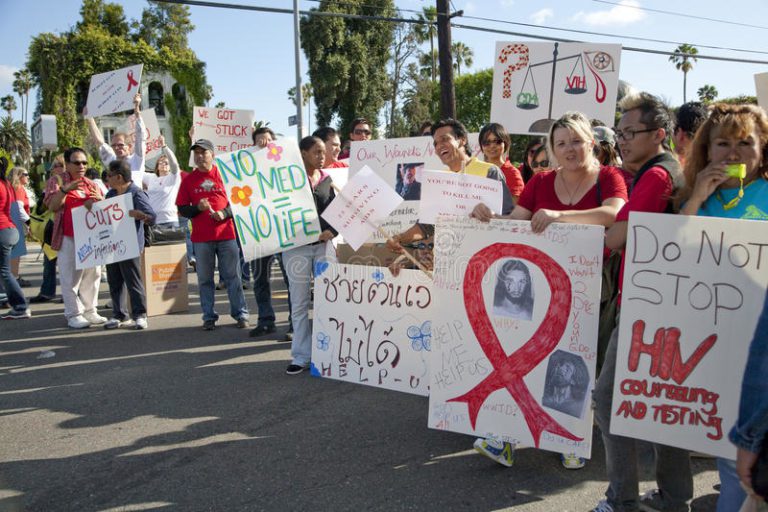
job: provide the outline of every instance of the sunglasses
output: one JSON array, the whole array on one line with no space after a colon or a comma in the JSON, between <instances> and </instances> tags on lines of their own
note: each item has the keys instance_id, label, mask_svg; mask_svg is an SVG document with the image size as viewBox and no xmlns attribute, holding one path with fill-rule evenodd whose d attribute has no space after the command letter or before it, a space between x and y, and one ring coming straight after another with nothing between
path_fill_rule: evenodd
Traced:
<instances>
[{"instance_id":1,"label":"sunglasses","mask_svg":"<svg viewBox=\"0 0 768 512\"><path fill-rule=\"evenodd\" d=\"M542 160L540 161L535 161L531 163L531 167L534 168L545 168L549 167L551 161L547 160Z\"/></svg>"},{"instance_id":2,"label":"sunglasses","mask_svg":"<svg viewBox=\"0 0 768 512\"><path fill-rule=\"evenodd\" d=\"M29 173L21 173L20 177L21 176L24 177L28 177L29 175Z\"/></svg>"},{"instance_id":3,"label":"sunglasses","mask_svg":"<svg viewBox=\"0 0 768 512\"><path fill-rule=\"evenodd\" d=\"M352 132L356 135L362 135L369 136L373 133L369 130L361 129L356 129Z\"/></svg>"},{"instance_id":4,"label":"sunglasses","mask_svg":"<svg viewBox=\"0 0 768 512\"><path fill-rule=\"evenodd\" d=\"M70 161L69 163L76 166L87 166L89 162L85 161Z\"/></svg>"},{"instance_id":5,"label":"sunglasses","mask_svg":"<svg viewBox=\"0 0 768 512\"><path fill-rule=\"evenodd\" d=\"M491 145L502 145L504 141L497 139L488 139L482 142L483 147L484 146Z\"/></svg>"}]
</instances>

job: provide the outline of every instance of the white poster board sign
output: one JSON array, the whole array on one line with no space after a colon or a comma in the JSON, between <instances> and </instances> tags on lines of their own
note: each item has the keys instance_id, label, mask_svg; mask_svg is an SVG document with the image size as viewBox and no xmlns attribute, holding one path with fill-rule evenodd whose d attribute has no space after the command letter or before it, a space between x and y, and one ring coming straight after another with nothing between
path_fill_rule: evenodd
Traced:
<instances>
[{"instance_id":1,"label":"white poster board sign","mask_svg":"<svg viewBox=\"0 0 768 512\"><path fill-rule=\"evenodd\" d=\"M97 117L133 109L133 100L136 94L140 92L140 86L143 64L139 64L92 76L86 103L88 117Z\"/></svg>"},{"instance_id":2,"label":"white poster board sign","mask_svg":"<svg viewBox=\"0 0 768 512\"><path fill-rule=\"evenodd\" d=\"M447 169L435 152L432 137L421 136L416 137L366 141L352 141L350 153L350 177L367 165L404 199L403 203L391 213L388 219L382 225L383 230L391 235L401 233L418 221L420 193L415 191L421 184L423 169L442 170ZM478 134L468 134L469 144L473 155L479 155ZM405 187L403 179L409 173L415 173L415 187ZM373 243L384 243L384 237L375 234L367 241Z\"/></svg>"},{"instance_id":3,"label":"white poster board sign","mask_svg":"<svg viewBox=\"0 0 768 512\"><path fill-rule=\"evenodd\" d=\"M76 260L76 269L83 269L131 259L139 257L139 250L135 219L129 217L128 212L133 209L133 202L131 194L122 194L112 198L99 201L94 203L90 211L84 206L72 209L72 214Z\"/></svg>"},{"instance_id":4,"label":"white poster board sign","mask_svg":"<svg viewBox=\"0 0 768 512\"><path fill-rule=\"evenodd\" d=\"M439 298L434 307L429 416L429 427L496 439L561 453L571 453L590 458L592 433L591 393L594 386L601 279L603 227L553 223L541 234L532 234L529 222L500 220L482 223L466 217L438 221L435 238L434 292Z\"/></svg>"},{"instance_id":5,"label":"white poster board sign","mask_svg":"<svg viewBox=\"0 0 768 512\"><path fill-rule=\"evenodd\" d=\"M501 214L504 182L462 173L449 173L438 171L424 171L423 176L423 182L419 216L420 222L434 224L440 215L469 216L475 206L481 203L487 204L494 213Z\"/></svg>"},{"instance_id":6,"label":"white poster board sign","mask_svg":"<svg viewBox=\"0 0 768 512\"><path fill-rule=\"evenodd\" d=\"M758 105L764 109L768 110L768 72L764 73L759 73L754 75L755 84L756 90L756 94L758 102Z\"/></svg>"},{"instance_id":7,"label":"white poster board sign","mask_svg":"<svg viewBox=\"0 0 768 512\"><path fill-rule=\"evenodd\" d=\"M632 213L629 222L611 428L611 433L693 450L735 460L736 449L726 438L737 417L742 378L748 351L768 284L767 253L760 250L768 244L768 226L766 222L690 216Z\"/></svg>"},{"instance_id":8,"label":"white poster board sign","mask_svg":"<svg viewBox=\"0 0 768 512\"><path fill-rule=\"evenodd\" d=\"M378 228L396 207L397 208L404 199L367 166L348 180L347 184L325 210L321 216L343 236L345 241L356 251L363 245L370 236L377 232Z\"/></svg>"},{"instance_id":9,"label":"white poster board sign","mask_svg":"<svg viewBox=\"0 0 768 512\"><path fill-rule=\"evenodd\" d=\"M431 311L434 306L431 280L421 271L403 269L396 278L384 267L339 264L323 264L322 268L316 268L313 322L311 371L313 375L426 396L429 392L429 355L432 345Z\"/></svg>"},{"instance_id":10,"label":"white poster board sign","mask_svg":"<svg viewBox=\"0 0 768 512\"><path fill-rule=\"evenodd\" d=\"M204 139L210 140L214 146L214 153L226 153L253 146L252 134L255 115L253 110L241 110L222 108L193 107L193 127L194 135L193 140ZM194 168L194 160L190 152L189 166Z\"/></svg>"},{"instance_id":11,"label":"white poster board sign","mask_svg":"<svg viewBox=\"0 0 768 512\"><path fill-rule=\"evenodd\" d=\"M154 108L149 108L141 111L144 128L145 161L150 162L162 153L162 145L160 140L161 134L155 110ZM134 145L136 116L132 113L118 129L118 131L128 134L128 143Z\"/></svg>"},{"instance_id":12,"label":"white poster board sign","mask_svg":"<svg viewBox=\"0 0 768 512\"><path fill-rule=\"evenodd\" d=\"M295 139L285 138L262 149L254 146L215 156L214 161L220 172L229 198L235 224L246 262L317 241L320 233L320 224L313 197L310 183L306 175L302 158Z\"/></svg>"},{"instance_id":13,"label":"white poster board sign","mask_svg":"<svg viewBox=\"0 0 768 512\"><path fill-rule=\"evenodd\" d=\"M621 45L597 43L519 42L496 42L491 109L491 120L503 124L510 133L527 134L545 134L554 120L568 111L579 111L591 119L599 119L611 127L614 119L618 86Z\"/></svg>"}]
</instances>

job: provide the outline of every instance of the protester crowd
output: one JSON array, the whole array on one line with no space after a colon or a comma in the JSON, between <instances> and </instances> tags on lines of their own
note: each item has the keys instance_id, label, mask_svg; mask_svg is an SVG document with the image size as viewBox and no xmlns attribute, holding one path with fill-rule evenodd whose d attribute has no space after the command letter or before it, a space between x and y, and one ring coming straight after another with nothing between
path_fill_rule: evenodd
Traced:
<instances>
[{"instance_id":1,"label":"protester crowd","mask_svg":"<svg viewBox=\"0 0 768 512\"><path fill-rule=\"evenodd\" d=\"M500 123L488 123L478 133L482 155L472 155L463 123L451 119L424 123L416 133L430 137L446 171L474 175L504 183L501 211L479 204L471 216L485 223L494 218L530 221L534 233L544 232L551 223L596 224L606 228L597 381L593 395L596 420L603 438L609 484L605 499L595 506L595 512L646 510L687 511L694 492L689 451L660 444L654 445L658 489L639 497L636 440L609 433L620 316L622 275L629 214L633 211L768 221L768 118L761 107L717 104L710 108L692 102L681 106L674 115L657 97L642 93L625 98L620 105L621 117L615 130L578 112L568 112L553 123L546 137L531 137L517 167L510 157L511 137ZM219 319L215 306L215 289L225 287L231 315L239 329L251 329L245 291L252 280L259 318L249 334L257 338L277 331L270 282L272 263L277 259L288 291L289 325L286 339L292 341L291 361L285 372L293 376L310 368L312 276L316 263L334 260L336 230L321 218L319 241L249 262L244 261L223 179L214 162L215 147L209 140L192 137L193 171L182 172L174 154L161 138L162 150L152 169L147 169L139 95L134 98L135 134L115 133L107 143L92 118L88 120L91 137L105 170L101 180L88 178L88 150L73 146L54 158L43 196L38 202L29 188L29 173L0 158L0 301L11 307L3 319L28 319L31 315L30 305L55 300L57 270L67 325L74 330L95 326L148 328L146 294L140 273L140 257L105 265L112 312L109 319L98 314L97 301L102 269L95 267L77 270L72 209L123 194L131 194L138 245L143 249L149 227L186 231L188 263L197 273L204 330L214 330ZM738 421L729 438L739 447L737 461L717 460L722 483L718 508L719 512L739 510L751 486L750 474L768 429L765 378L766 315L764 311L750 351ZM319 215L337 195L330 175L324 169L348 166L348 142L371 140L372 124L363 117L353 120L343 146L341 133L324 126L298 145ZM27 300L22 289L31 285L19 275L19 258L26 253L25 241L31 214L48 210L52 225L44 237L43 280L38 294ZM388 239L387 246L396 255L414 248L417 261L431 268L434 225L418 223ZM531 279L520 269L505 266L494 306L530 315L523 298ZM506 466L514 464L515 445L481 437L474 443L477 451ZM251 134L255 146L266 148L277 136L264 126ZM568 453L561 460L567 469L581 469L586 461ZM396 274L403 265L399 257L391 268ZM741 176L730 171L734 163L742 167ZM411 184L407 171L402 177L406 188Z\"/></svg>"}]
</instances>

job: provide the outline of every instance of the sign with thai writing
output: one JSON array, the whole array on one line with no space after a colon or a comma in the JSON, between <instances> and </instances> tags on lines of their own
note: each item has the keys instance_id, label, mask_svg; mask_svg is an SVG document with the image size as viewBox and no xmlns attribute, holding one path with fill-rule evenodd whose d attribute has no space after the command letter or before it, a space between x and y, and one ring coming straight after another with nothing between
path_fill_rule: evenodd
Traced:
<instances>
[{"instance_id":1,"label":"sign with thai writing","mask_svg":"<svg viewBox=\"0 0 768 512\"><path fill-rule=\"evenodd\" d=\"M448 215L469 216L475 206L480 203L486 204L494 213L501 214L502 206L502 195L504 184L500 181L462 173L449 173L438 171L424 171L423 176L423 191L421 200L419 217L420 222L434 224L439 215Z\"/></svg>"},{"instance_id":2,"label":"sign with thai writing","mask_svg":"<svg viewBox=\"0 0 768 512\"><path fill-rule=\"evenodd\" d=\"M94 203L90 211L84 206L73 208L72 213L76 259L76 269L83 269L131 259L139 256L139 250L135 219L129 217L128 212L133 209L132 195L126 193Z\"/></svg>"},{"instance_id":3,"label":"sign with thai writing","mask_svg":"<svg viewBox=\"0 0 768 512\"><path fill-rule=\"evenodd\" d=\"M614 119L618 86L621 45L599 43L519 42L496 42L491 107L491 120L503 124L510 133L527 134L546 134L554 121L568 111L579 111L591 119L599 119L611 127Z\"/></svg>"},{"instance_id":4,"label":"sign with thai writing","mask_svg":"<svg viewBox=\"0 0 768 512\"><path fill-rule=\"evenodd\" d=\"M351 178L344 189L324 211L322 217L343 235L345 242L357 251L378 228L389 215L404 199L367 166Z\"/></svg>"},{"instance_id":5,"label":"sign with thai writing","mask_svg":"<svg viewBox=\"0 0 768 512\"><path fill-rule=\"evenodd\" d=\"M193 127L194 135L193 140L204 139L209 140L214 144L214 154L226 153L253 146L252 134L255 115L253 110L241 110L222 108L193 107ZM191 153L189 164L194 169L194 161Z\"/></svg>"},{"instance_id":6,"label":"sign with thai writing","mask_svg":"<svg viewBox=\"0 0 768 512\"><path fill-rule=\"evenodd\" d=\"M143 64L139 64L99 74L92 75L86 104L88 117L97 117L133 109L133 100L136 94L140 92L140 86Z\"/></svg>"},{"instance_id":7,"label":"sign with thai writing","mask_svg":"<svg viewBox=\"0 0 768 512\"><path fill-rule=\"evenodd\" d=\"M161 134L154 107L141 111L141 114L144 126L144 131L143 138L145 146L145 161L148 162L160 155L162 151ZM132 113L118 129L118 131L128 134L128 143L134 145L135 133L136 116Z\"/></svg>"},{"instance_id":8,"label":"sign with thai writing","mask_svg":"<svg viewBox=\"0 0 768 512\"><path fill-rule=\"evenodd\" d=\"M733 459L737 451L726 436L737 419L742 378L747 356L768 283L768 226L766 222L690 216L632 213L629 220L611 425L610 432Z\"/></svg>"},{"instance_id":9,"label":"sign with thai writing","mask_svg":"<svg viewBox=\"0 0 768 512\"><path fill-rule=\"evenodd\" d=\"M436 225L435 244L434 294L439 297L433 310L429 422L431 428L482 436L552 451L590 458L592 433L591 392L594 384L601 280L603 227L553 223L542 233L534 234L528 221L494 220L489 223L481 223L469 218L442 219Z\"/></svg>"},{"instance_id":10,"label":"sign with thai writing","mask_svg":"<svg viewBox=\"0 0 768 512\"><path fill-rule=\"evenodd\" d=\"M252 146L216 156L214 162L220 172L228 194L235 224L246 262L251 260L317 241L321 230L310 184L305 171L302 158L295 139L287 138L269 144L265 149Z\"/></svg>"},{"instance_id":11,"label":"sign with thai writing","mask_svg":"<svg viewBox=\"0 0 768 512\"><path fill-rule=\"evenodd\" d=\"M385 267L323 263L316 266L313 322L311 371L313 375L427 396L429 392L429 356L432 345L432 311L433 305L432 282L422 271L402 270L396 278Z\"/></svg>"}]
</instances>

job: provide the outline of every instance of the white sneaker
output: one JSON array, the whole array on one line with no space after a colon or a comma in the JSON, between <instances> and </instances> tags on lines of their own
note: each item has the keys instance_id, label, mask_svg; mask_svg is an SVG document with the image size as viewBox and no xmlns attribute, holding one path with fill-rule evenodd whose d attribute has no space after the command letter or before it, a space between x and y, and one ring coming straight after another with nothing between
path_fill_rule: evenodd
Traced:
<instances>
[{"instance_id":1,"label":"white sneaker","mask_svg":"<svg viewBox=\"0 0 768 512\"><path fill-rule=\"evenodd\" d=\"M147 329L148 327L147 317L146 316L142 316L135 319L135 328L136 330L140 330Z\"/></svg>"},{"instance_id":2,"label":"white sneaker","mask_svg":"<svg viewBox=\"0 0 768 512\"><path fill-rule=\"evenodd\" d=\"M81 316L92 325L101 325L107 323L107 318L100 315L96 311L91 312L86 312Z\"/></svg>"},{"instance_id":3,"label":"white sneaker","mask_svg":"<svg viewBox=\"0 0 768 512\"><path fill-rule=\"evenodd\" d=\"M511 467L514 463L514 458L515 446L510 443L499 441L492 439L478 438L474 443L474 447L477 452L507 467Z\"/></svg>"},{"instance_id":4,"label":"white sneaker","mask_svg":"<svg viewBox=\"0 0 768 512\"><path fill-rule=\"evenodd\" d=\"M90 327L91 323L82 315L77 315L69 318L67 322L69 327L73 329L84 329Z\"/></svg>"},{"instance_id":5,"label":"white sneaker","mask_svg":"<svg viewBox=\"0 0 768 512\"><path fill-rule=\"evenodd\" d=\"M124 327L130 327L134 326L134 321L130 319L125 320L121 320L116 318L112 318L103 324L104 329L110 330L119 328Z\"/></svg>"},{"instance_id":6,"label":"white sneaker","mask_svg":"<svg viewBox=\"0 0 768 512\"><path fill-rule=\"evenodd\" d=\"M613 507L609 504L607 500L601 500L597 505L591 512L615 512Z\"/></svg>"}]
</instances>

